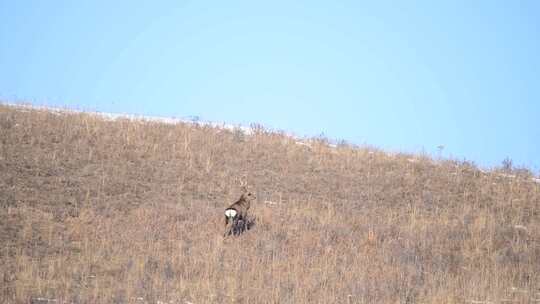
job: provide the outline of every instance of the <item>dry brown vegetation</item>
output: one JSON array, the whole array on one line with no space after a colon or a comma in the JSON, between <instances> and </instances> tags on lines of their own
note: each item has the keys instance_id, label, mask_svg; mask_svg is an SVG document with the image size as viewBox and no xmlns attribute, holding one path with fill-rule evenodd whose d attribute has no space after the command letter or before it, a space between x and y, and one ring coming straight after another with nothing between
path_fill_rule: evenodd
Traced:
<instances>
[{"instance_id":1,"label":"dry brown vegetation","mask_svg":"<svg viewBox=\"0 0 540 304\"><path fill-rule=\"evenodd\" d=\"M483 173L470 164L448 160L435 162L425 156L391 155L372 149L343 146L331 149L324 140L312 140L309 146L295 144L295 139L259 128L251 135L204 126L121 120L111 121L85 114L56 114L0 106L0 298L2 303L68 303L463 303L532 303L540 300L540 185L524 174L509 178L493 172ZM237 178L244 176L256 190L257 200L250 211L258 217L255 227L238 237L223 238L223 209L240 194Z\"/></svg>"}]
</instances>

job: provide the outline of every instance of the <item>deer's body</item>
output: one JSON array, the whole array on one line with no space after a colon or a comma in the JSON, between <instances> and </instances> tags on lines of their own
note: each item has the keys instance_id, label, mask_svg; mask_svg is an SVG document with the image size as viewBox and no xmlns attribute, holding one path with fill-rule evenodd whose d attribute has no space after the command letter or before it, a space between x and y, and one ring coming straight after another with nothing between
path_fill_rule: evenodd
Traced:
<instances>
[{"instance_id":1,"label":"deer's body","mask_svg":"<svg viewBox=\"0 0 540 304\"><path fill-rule=\"evenodd\" d=\"M242 194L240 198L234 203L225 209L225 229L226 227L225 235L230 234L233 228L241 221L243 225L245 224L247 219L248 211L250 209L251 203L256 197L250 192L246 192Z\"/></svg>"}]
</instances>

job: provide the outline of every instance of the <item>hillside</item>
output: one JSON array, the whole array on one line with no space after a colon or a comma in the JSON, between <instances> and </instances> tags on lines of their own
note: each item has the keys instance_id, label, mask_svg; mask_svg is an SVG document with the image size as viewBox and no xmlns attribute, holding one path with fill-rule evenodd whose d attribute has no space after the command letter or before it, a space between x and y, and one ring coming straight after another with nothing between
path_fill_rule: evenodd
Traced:
<instances>
[{"instance_id":1,"label":"hillside","mask_svg":"<svg viewBox=\"0 0 540 304\"><path fill-rule=\"evenodd\" d=\"M299 144L294 138L257 128L248 136L244 132L194 124L171 124L123 119L108 120L89 114L65 114L0 106L0 303L105 303L503 303L531 303L540 301L540 185L524 173L510 178L495 172L483 172L465 162L435 161L423 156L390 155L374 149L345 146L331 147L322 139ZM223 209L240 195L240 180L247 180L258 196L251 212L256 216L256 226L239 237L223 238Z\"/></svg>"}]
</instances>

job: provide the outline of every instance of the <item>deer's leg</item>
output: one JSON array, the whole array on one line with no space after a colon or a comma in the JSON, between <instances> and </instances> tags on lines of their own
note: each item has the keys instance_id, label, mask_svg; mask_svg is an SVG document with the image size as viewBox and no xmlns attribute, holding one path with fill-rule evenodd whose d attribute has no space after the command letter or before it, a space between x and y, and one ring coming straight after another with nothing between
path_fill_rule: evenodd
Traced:
<instances>
[{"instance_id":1,"label":"deer's leg","mask_svg":"<svg viewBox=\"0 0 540 304\"><path fill-rule=\"evenodd\" d=\"M244 232L245 230L245 221L242 217L242 219L238 221L237 230L238 234L240 234Z\"/></svg>"},{"instance_id":2,"label":"deer's leg","mask_svg":"<svg viewBox=\"0 0 540 304\"><path fill-rule=\"evenodd\" d=\"M248 220L247 214L243 216L242 215L240 226L240 230L242 233L246 231L247 224Z\"/></svg>"},{"instance_id":3,"label":"deer's leg","mask_svg":"<svg viewBox=\"0 0 540 304\"><path fill-rule=\"evenodd\" d=\"M232 226L228 225L225 226L225 231L223 236L225 237L231 234L231 230Z\"/></svg>"},{"instance_id":4,"label":"deer's leg","mask_svg":"<svg viewBox=\"0 0 540 304\"><path fill-rule=\"evenodd\" d=\"M223 236L225 236L223 237L227 236L227 231L229 220L227 216L225 216L225 227L224 225L225 231Z\"/></svg>"},{"instance_id":5,"label":"deer's leg","mask_svg":"<svg viewBox=\"0 0 540 304\"><path fill-rule=\"evenodd\" d=\"M232 221L231 230L232 234L236 236L238 233L238 219L237 217Z\"/></svg>"}]
</instances>

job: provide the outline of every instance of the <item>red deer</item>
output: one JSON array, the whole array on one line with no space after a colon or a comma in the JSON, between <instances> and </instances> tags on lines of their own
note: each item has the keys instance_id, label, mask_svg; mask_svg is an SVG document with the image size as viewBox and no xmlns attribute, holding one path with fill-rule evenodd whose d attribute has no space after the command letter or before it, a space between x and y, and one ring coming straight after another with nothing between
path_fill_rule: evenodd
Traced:
<instances>
[{"instance_id":1,"label":"red deer","mask_svg":"<svg viewBox=\"0 0 540 304\"><path fill-rule=\"evenodd\" d=\"M247 224L247 220L248 211L251 205L251 203L256 197L243 186L243 192L239 199L234 203L225 209L225 232L224 236L230 235L232 233L237 234L244 230Z\"/></svg>"}]
</instances>

